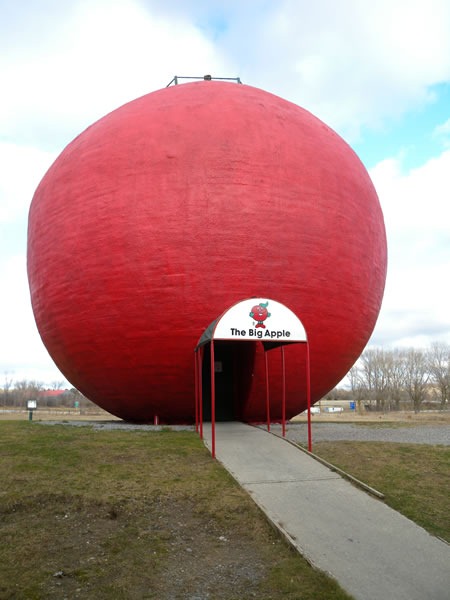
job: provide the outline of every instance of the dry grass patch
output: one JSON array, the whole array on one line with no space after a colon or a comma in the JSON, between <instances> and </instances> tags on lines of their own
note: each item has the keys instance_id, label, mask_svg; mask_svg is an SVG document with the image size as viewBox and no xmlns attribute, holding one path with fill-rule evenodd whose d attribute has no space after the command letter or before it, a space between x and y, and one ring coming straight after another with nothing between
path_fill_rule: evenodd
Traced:
<instances>
[{"instance_id":1,"label":"dry grass patch","mask_svg":"<svg viewBox=\"0 0 450 600\"><path fill-rule=\"evenodd\" d=\"M329 413L313 414L312 419L314 423L339 423L378 424L385 427L389 422L400 426L437 425L450 425L450 411L435 411L415 413L412 411L394 411L383 413L372 411L360 413L356 411L347 411L340 413ZM303 413L290 420L293 422L307 423L307 414Z\"/></svg>"},{"instance_id":2,"label":"dry grass patch","mask_svg":"<svg viewBox=\"0 0 450 600\"><path fill-rule=\"evenodd\" d=\"M385 494L386 503L423 527L433 534L450 542L450 510L449 506L450 488L450 446L434 446L413 444L341 441L343 442L315 442L314 453Z\"/></svg>"},{"instance_id":3,"label":"dry grass patch","mask_svg":"<svg viewBox=\"0 0 450 600\"><path fill-rule=\"evenodd\" d=\"M92 599L226 599L343 599L348 597L335 582L316 570L286 545L267 523L251 499L210 455L196 435L189 432L97 431L87 427L49 426L23 422L1 422L0 427L0 467L2 475L0 494L0 598L17 599L87 598Z\"/></svg>"}]
</instances>

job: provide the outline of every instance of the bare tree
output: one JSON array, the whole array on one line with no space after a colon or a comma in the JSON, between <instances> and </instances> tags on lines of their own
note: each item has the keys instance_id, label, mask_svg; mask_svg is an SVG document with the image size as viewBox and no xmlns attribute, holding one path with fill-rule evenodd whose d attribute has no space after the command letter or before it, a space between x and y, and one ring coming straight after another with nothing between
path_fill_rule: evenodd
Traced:
<instances>
[{"instance_id":1,"label":"bare tree","mask_svg":"<svg viewBox=\"0 0 450 600\"><path fill-rule=\"evenodd\" d=\"M369 402L368 407L374 402L376 410L399 410L403 400L410 400L414 412L419 412L423 402L429 394L430 384L432 384L435 395L439 395L441 409L445 409L450 403L450 346L444 343L434 342L428 350L412 349L400 349L388 350L372 348L366 349L355 364L346 375L350 383L352 397L357 401L360 408L362 397Z\"/></svg>"},{"instance_id":2,"label":"bare tree","mask_svg":"<svg viewBox=\"0 0 450 600\"><path fill-rule=\"evenodd\" d=\"M358 363L355 363L347 375L349 380L353 399L357 402L358 412L361 412L361 403L364 396L367 396L367 388L365 384L361 369Z\"/></svg>"},{"instance_id":3,"label":"bare tree","mask_svg":"<svg viewBox=\"0 0 450 600\"><path fill-rule=\"evenodd\" d=\"M56 381L56 380L51 382L51 389L54 390L60 390L64 389L64 382L62 381Z\"/></svg>"},{"instance_id":4,"label":"bare tree","mask_svg":"<svg viewBox=\"0 0 450 600\"><path fill-rule=\"evenodd\" d=\"M395 349L391 352L390 359L389 386L389 393L391 410L400 410L400 401L404 395L405 385L406 355L405 351Z\"/></svg>"},{"instance_id":5,"label":"bare tree","mask_svg":"<svg viewBox=\"0 0 450 600\"><path fill-rule=\"evenodd\" d=\"M42 382L31 380L24 380L19 381L15 382L14 387L12 394L14 398L14 406L22 406L29 400L33 399L37 399L38 394L43 388Z\"/></svg>"},{"instance_id":6,"label":"bare tree","mask_svg":"<svg viewBox=\"0 0 450 600\"><path fill-rule=\"evenodd\" d=\"M439 392L441 407L441 409L444 409L450 400L450 347L448 344L437 342L431 344L428 354L428 365L431 381L437 388Z\"/></svg>"},{"instance_id":7,"label":"bare tree","mask_svg":"<svg viewBox=\"0 0 450 600\"><path fill-rule=\"evenodd\" d=\"M10 397L10 391L12 387L13 383L13 379L10 377L8 372L5 372L4 375L3 391L2 398L2 405L4 406L8 406L11 400Z\"/></svg>"},{"instance_id":8,"label":"bare tree","mask_svg":"<svg viewBox=\"0 0 450 600\"><path fill-rule=\"evenodd\" d=\"M387 394L389 386L390 371L392 364L392 357L390 352L380 349L368 349L361 355L361 361L363 376L369 392L370 396L375 399L376 406L376 410L385 410Z\"/></svg>"},{"instance_id":9,"label":"bare tree","mask_svg":"<svg viewBox=\"0 0 450 600\"><path fill-rule=\"evenodd\" d=\"M427 357L424 351L411 348L405 352L405 388L412 402L413 408L416 413L420 412L421 406L426 396L427 384L429 380L428 365Z\"/></svg>"}]
</instances>

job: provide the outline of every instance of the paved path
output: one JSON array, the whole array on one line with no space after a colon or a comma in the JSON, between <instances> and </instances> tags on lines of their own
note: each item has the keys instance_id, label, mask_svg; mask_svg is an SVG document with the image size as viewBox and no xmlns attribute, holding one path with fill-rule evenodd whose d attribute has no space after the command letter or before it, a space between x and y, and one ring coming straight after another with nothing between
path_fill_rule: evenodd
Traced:
<instances>
[{"instance_id":1,"label":"paved path","mask_svg":"<svg viewBox=\"0 0 450 600\"><path fill-rule=\"evenodd\" d=\"M218 423L216 427L216 457L252 497L269 518L313 565L331 575L357 600L450 600L450 547L381 502L360 490L291 444L263 430L240 423ZM210 424L204 424L205 444L210 448Z\"/></svg>"}]
</instances>

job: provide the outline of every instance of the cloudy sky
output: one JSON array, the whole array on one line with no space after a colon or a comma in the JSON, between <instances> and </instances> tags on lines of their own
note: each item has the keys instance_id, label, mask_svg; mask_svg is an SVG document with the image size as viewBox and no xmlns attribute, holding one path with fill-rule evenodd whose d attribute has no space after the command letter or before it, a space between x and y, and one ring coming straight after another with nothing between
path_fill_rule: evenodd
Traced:
<instances>
[{"instance_id":1,"label":"cloudy sky","mask_svg":"<svg viewBox=\"0 0 450 600\"><path fill-rule=\"evenodd\" d=\"M165 86L176 75L239 76L244 83L272 92L304 107L330 125L356 150L372 177L383 207L389 244L389 271L383 307L370 344L383 347L426 346L433 341L450 341L450 1L444 0L155 0L0 0L0 386L5 373L16 380L24 378L48 382L63 380L40 341L31 311L26 273L26 235L28 210L35 188L51 163L69 142L95 120L129 100Z\"/></svg>"}]
</instances>

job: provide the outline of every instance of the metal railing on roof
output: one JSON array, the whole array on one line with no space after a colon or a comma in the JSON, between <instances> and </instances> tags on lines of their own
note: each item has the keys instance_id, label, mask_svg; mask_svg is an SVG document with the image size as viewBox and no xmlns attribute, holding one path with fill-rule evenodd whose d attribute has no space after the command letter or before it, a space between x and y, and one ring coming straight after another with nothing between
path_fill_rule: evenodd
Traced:
<instances>
[{"instance_id":1,"label":"metal railing on roof","mask_svg":"<svg viewBox=\"0 0 450 600\"><path fill-rule=\"evenodd\" d=\"M215 80L230 81L234 81L239 84L243 84L239 77L213 77L208 74L203 76L179 76L175 75L172 80L168 83L166 87L168 87L173 84L177 86L180 79L187 80L203 80L208 81Z\"/></svg>"}]
</instances>

